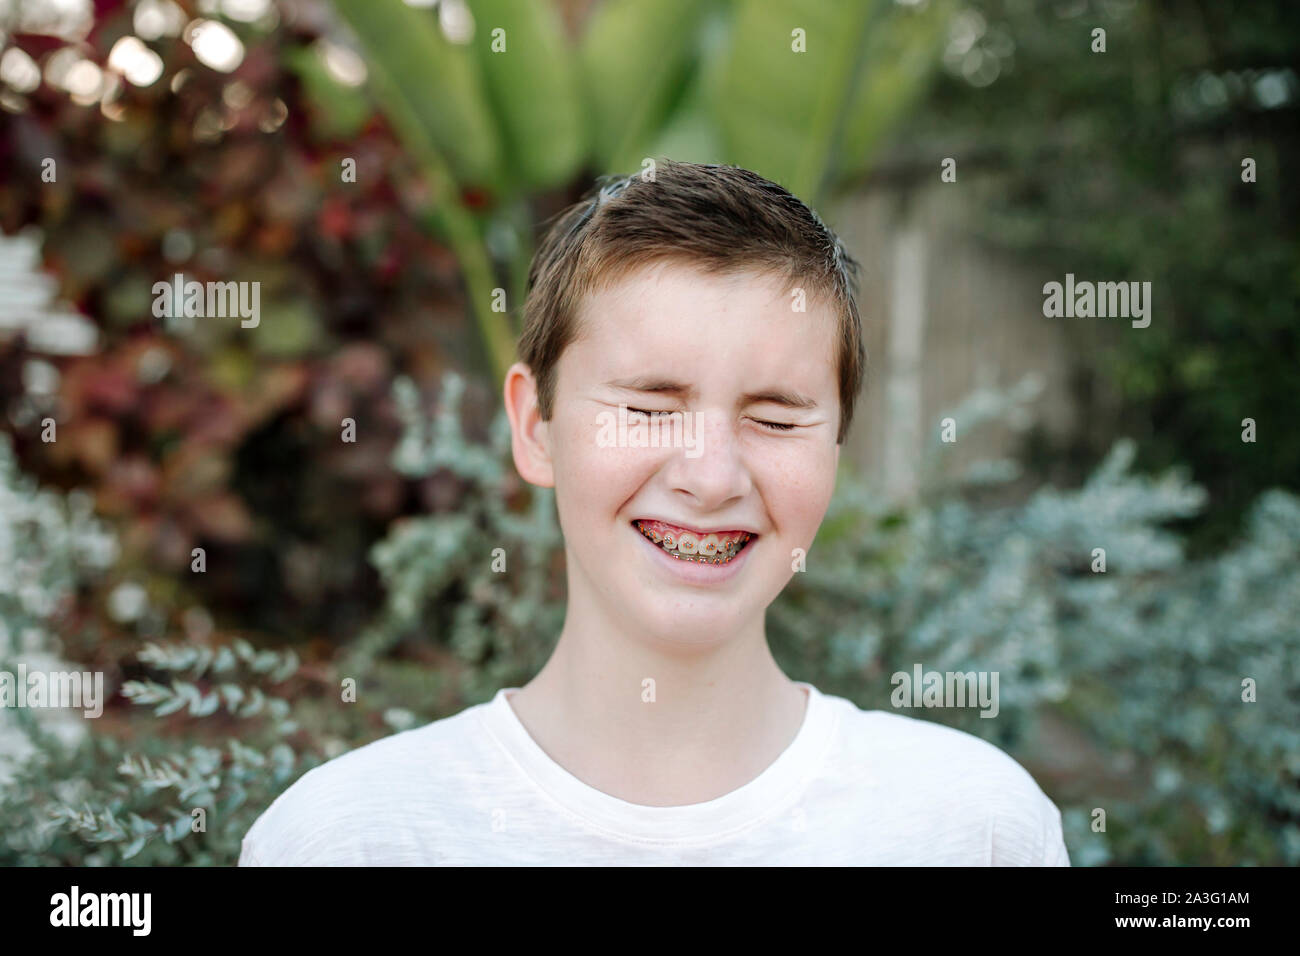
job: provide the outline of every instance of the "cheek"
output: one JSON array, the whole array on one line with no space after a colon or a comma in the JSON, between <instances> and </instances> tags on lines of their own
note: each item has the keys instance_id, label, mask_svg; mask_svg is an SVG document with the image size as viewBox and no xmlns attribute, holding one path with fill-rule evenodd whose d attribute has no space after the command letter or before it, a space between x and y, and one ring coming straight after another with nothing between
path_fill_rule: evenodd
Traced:
<instances>
[{"instance_id":1,"label":"cheek","mask_svg":"<svg viewBox=\"0 0 1300 956\"><path fill-rule=\"evenodd\" d=\"M793 443L780 454L773 456L762 484L765 500L781 533L810 541L825 514L834 490L837 458L834 445L801 444L797 447Z\"/></svg>"},{"instance_id":2,"label":"cheek","mask_svg":"<svg viewBox=\"0 0 1300 956\"><path fill-rule=\"evenodd\" d=\"M557 492L576 502L618 503L630 496L655 468L654 456L641 448L602 447L597 440L600 431L598 423L585 421L574 417L557 423L552 451L558 474Z\"/></svg>"}]
</instances>

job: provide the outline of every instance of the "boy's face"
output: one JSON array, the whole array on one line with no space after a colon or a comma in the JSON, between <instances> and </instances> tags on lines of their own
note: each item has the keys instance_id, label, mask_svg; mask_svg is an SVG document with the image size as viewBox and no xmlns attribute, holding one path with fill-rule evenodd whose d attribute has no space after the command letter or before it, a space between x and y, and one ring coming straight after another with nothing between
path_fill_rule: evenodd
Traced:
<instances>
[{"instance_id":1,"label":"boy's face","mask_svg":"<svg viewBox=\"0 0 1300 956\"><path fill-rule=\"evenodd\" d=\"M552 420L540 421L528 367L516 364L507 383L516 464L525 480L554 488L567 553L570 613L594 612L597 624L613 624L658 642L712 645L742 630L761 627L765 609L792 577L795 549L808 550L828 506L836 476L839 409L835 346L837 319L833 311L808 299L806 311L793 311L793 288L769 273L710 276L679 262L654 263L583 302L579 335L559 360ZM646 528L662 535L671 526L696 532L746 531L752 536L726 564L675 558L641 532L638 518L663 522ZM659 447L631 447L638 417L619 435L620 404L634 410L685 413L676 431L660 430ZM736 537L722 534L712 543L697 534L683 546L699 553L725 547ZM779 393L804 400L806 407L790 407L773 399ZM763 422L796 426L778 431ZM656 383L674 390L650 390Z\"/></svg>"}]
</instances>

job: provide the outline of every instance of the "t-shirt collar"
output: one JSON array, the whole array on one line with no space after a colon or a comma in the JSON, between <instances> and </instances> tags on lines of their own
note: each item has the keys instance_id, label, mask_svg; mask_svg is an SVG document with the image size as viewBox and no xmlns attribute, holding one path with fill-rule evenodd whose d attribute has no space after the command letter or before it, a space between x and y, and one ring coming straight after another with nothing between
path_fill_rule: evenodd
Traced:
<instances>
[{"instance_id":1,"label":"t-shirt collar","mask_svg":"<svg viewBox=\"0 0 1300 956\"><path fill-rule=\"evenodd\" d=\"M794 739L774 762L749 783L710 801L682 806L654 807L630 803L587 785L554 761L531 737L506 697L519 688L502 688L479 713L485 728L524 774L557 808L593 827L626 839L669 844L695 843L722 838L787 809L826 758L836 727L838 716L823 694L807 682L794 682L809 693L803 722Z\"/></svg>"}]
</instances>

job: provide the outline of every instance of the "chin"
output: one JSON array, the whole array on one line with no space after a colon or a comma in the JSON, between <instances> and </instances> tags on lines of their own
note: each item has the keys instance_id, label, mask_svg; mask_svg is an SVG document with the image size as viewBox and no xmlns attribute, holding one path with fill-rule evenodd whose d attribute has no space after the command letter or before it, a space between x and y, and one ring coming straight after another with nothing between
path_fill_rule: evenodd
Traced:
<instances>
[{"instance_id":1,"label":"chin","mask_svg":"<svg viewBox=\"0 0 1300 956\"><path fill-rule=\"evenodd\" d=\"M643 592L635 602L629 602L628 607L638 608L631 616L631 623L639 623L639 629L655 643L678 648L702 648L715 646L729 640L750 622L748 608L737 607L735 594L724 600L704 595L699 596L659 595Z\"/></svg>"}]
</instances>

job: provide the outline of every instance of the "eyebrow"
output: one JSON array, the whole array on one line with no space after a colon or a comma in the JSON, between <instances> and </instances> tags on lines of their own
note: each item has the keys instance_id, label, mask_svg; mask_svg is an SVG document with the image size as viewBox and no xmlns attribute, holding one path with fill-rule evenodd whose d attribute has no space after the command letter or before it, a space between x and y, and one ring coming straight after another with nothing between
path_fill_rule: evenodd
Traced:
<instances>
[{"instance_id":1,"label":"eyebrow","mask_svg":"<svg viewBox=\"0 0 1300 956\"><path fill-rule=\"evenodd\" d=\"M645 376L612 380L606 383L606 386L624 390L662 394L688 400L696 396L696 389L692 386L665 379ZM800 393L778 388L770 388L755 392L747 393L742 396L742 405L769 403L792 409L810 409L818 407L818 403L813 399Z\"/></svg>"}]
</instances>

